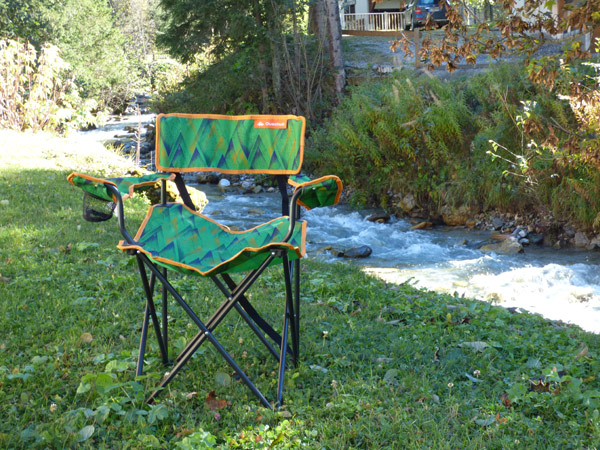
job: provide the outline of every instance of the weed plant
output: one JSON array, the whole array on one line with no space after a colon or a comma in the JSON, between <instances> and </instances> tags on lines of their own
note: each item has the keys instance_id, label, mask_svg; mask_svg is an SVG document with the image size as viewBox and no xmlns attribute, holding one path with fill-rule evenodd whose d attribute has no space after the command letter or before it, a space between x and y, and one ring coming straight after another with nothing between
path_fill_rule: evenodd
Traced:
<instances>
[{"instance_id":1,"label":"weed plant","mask_svg":"<svg viewBox=\"0 0 600 450\"><path fill-rule=\"evenodd\" d=\"M150 341L144 377L135 383L135 364L145 298L132 259L114 248L119 238L115 219L98 225L80 219L81 193L64 180L72 168L98 171L103 167L88 158L54 167L47 163L50 155L63 155L60 144L28 145L29 155L14 150L19 141L0 149L0 376L0 448L71 448L116 449L167 448L190 449L219 448L401 449L408 448L593 448L600 440L600 338L575 327L476 301L418 290L408 285L388 285L349 265L328 265L309 260L303 263L301 309L301 364L287 374L284 408L275 412L263 408L245 386L233 377L229 368L209 345L204 347L152 406L142 402L164 372L155 342ZM275 362L239 320L233 316L222 323L216 334L263 390L272 396L276 385ZM280 274L272 268L251 291L253 303L266 315L278 320L282 307ZM171 280L205 317L216 305L217 291L202 278L172 275ZM171 353L182 348L196 332L190 322L173 304L169 313ZM148 202L135 196L125 207L130 228L141 220Z\"/></svg>"}]
</instances>

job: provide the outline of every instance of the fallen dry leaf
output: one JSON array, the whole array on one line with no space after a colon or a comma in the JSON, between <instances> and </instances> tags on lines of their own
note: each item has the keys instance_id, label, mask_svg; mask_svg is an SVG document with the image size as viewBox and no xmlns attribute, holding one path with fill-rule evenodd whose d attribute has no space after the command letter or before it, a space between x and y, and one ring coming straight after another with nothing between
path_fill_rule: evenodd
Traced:
<instances>
[{"instance_id":1,"label":"fallen dry leaf","mask_svg":"<svg viewBox=\"0 0 600 450\"><path fill-rule=\"evenodd\" d=\"M589 350L587 346L583 346L583 348L579 351L575 357L575 359L579 359L584 358L588 355Z\"/></svg>"},{"instance_id":2,"label":"fallen dry leaf","mask_svg":"<svg viewBox=\"0 0 600 450\"><path fill-rule=\"evenodd\" d=\"M218 399L217 400L215 391L213 389L207 396L205 400L205 402L210 409L212 411L219 410L225 408L227 405L227 401L223 399Z\"/></svg>"},{"instance_id":3,"label":"fallen dry leaf","mask_svg":"<svg viewBox=\"0 0 600 450\"><path fill-rule=\"evenodd\" d=\"M182 428L176 433L175 437L177 438L181 438L190 435L194 433L194 430L187 428Z\"/></svg>"},{"instance_id":4,"label":"fallen dry leaf","mask_svg":"<svg viewBox=\"0 0 600 450\"><path fill-rule=\"evenodd\" d=\"M186 397L189 401L190 400L194 397L198 395L198 393L196 392L192 392L187 394L186 393Z\"/></svg>"}]
</instances>

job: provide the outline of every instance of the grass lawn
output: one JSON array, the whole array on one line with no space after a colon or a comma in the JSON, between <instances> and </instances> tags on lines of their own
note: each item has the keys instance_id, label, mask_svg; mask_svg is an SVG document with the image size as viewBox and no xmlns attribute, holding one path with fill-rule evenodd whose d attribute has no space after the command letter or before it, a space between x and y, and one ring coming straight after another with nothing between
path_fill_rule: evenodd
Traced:
<instances>
[{"instance_id":1,"label":"grass lawn","mask_svg":"<svg viewBox=\"0 0 600 450\"><path fill-rule=\"evenodd\" d=\"M324 265L308 260L303 264L301 365L288 373L284 408L277 413L264 409L210 346L204 346L152 407L142 401L162 374L157 345L152 340L141 385L133 381L144 300L134 261L114 247L120 238L115 220L94 225L81 220L81 193L65 181L70 170L117 171L128 165L111 156L109 169L103 148L77 146L62 139L0 131L0 418L0 448L250 448L283 448L338 449L361 448L596 448L600 439L599 337L574 327L550 322L538 316L513 313L490 304L417 290L407 285L388 285L347 265ZM274 397L276 363L233 314L219 326L216 334L270 399ZM278 319L283 305L277 269L271 269L251 291L257 309ZM219 298L210 281L172 274L173 282L205 317ZM169 314L172 351L180 349L196 332L184 315L174 305ZM148 203L139 196L126 203L130 229L143 218Z\"/></svg>"}]
</instances>

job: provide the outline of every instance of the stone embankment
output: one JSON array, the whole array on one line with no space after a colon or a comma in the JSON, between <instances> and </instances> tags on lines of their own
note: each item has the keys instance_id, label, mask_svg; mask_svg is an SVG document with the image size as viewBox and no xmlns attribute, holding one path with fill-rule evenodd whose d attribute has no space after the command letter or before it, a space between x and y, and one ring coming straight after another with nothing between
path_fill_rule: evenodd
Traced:
<instances>
[{"instance_id":1,"label":"stone embankment","mask_svg":"<svg viewBox=\"0 0 600 450\"><path fill-rule=\"evenodd\" d=\"M579 229L567 221L560 221L548 213L538 212L512 213L495 211L487 212L480 212L466 206L452 207L446 204L434 212L426 211L418 205L412 194L402 195L397 193L394 197L392 211L400 216L404 215L414 219L416 227L425 228L422 224L435 223L450 226L457 226L493 232L492 239L488 242L480 242L478 247L485 251L494 251L498 253L519 253L528 245L542 245L556 248L560 248L572 246L588 250L600 249L600 218L596 221L599 225L595 231L588 231ZM420 217L429 217L429 223Z\"/></svg>"}]
</instances>

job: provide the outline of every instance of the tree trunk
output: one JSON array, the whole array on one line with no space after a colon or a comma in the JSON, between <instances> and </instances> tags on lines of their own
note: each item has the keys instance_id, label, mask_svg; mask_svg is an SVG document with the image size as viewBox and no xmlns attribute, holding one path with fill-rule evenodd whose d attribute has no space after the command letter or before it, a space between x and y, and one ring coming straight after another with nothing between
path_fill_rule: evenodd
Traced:
<instances>
[{"instance_id":1,"label":"tree trunk","mask_svg":"<svg viewBox=\"0 0 600 450\"><path fill-rule=\"evenodd\" d=\"M315 2L311 5L309 14L311 23L310 22L311 29L318 39L323 49L327 50L329 49L328 40L329 42L328 33L327 15L325 7L325 0L315 0Z\"/></svg>"},{"instance_id":2,"label":"tree trunk","mask_svg":"<svg viewBox=\"0 0 600 450\"><path fill-rule=\"evenodd\" d=\"M263 43L258 44L258 55L259 59L258 64L260 83L261 88L262 106L262 114L269 114L269 98L268 91L267 68L265 53L265 47ZM260 29L263 27L263 21L260 12L256 11L254 15L257 24L257 28Z\"/></svg>"},{"instance_id":3,"label":"tree trunk","mask_svg":"<svg viewBox=\"0 0 600 450\"><path fill-rule=\"evenodd\" d=\"M259 44L258 48L259 58L259 69L261 89L262 105L262 114L269 114L269 100L268 89L267 72L267 68L265 56L265 49L263 44Z\"/></svg>"},{"instance_id":4,"label":"tree trunk","mask_svg":"<svg viewBox=\"0 0 600 450\"><path fill-rule=\"evenodd\" d=\"M281 101L282 97L281 92L281 66L280 57L277 49L275 45L273 40L271 38L270 42L271 50L271 54L272 62L271 60L272 76L272 83L275 100L279 109L283 106Z\"/></svg>"},{"instance_id":5,"label":"tree trunk","mask_svg":"<svg viewBox=\"0 0 600 450\"><path fill-rule=\"evenodd\" d=\"M329 40L329 51L334 77L334 82L335 90L338 94L342 93L345 86L346 80L342 48L342 37L338 1L336 0L324 0L327 17Z\"/></svg>"}]
</instances>

